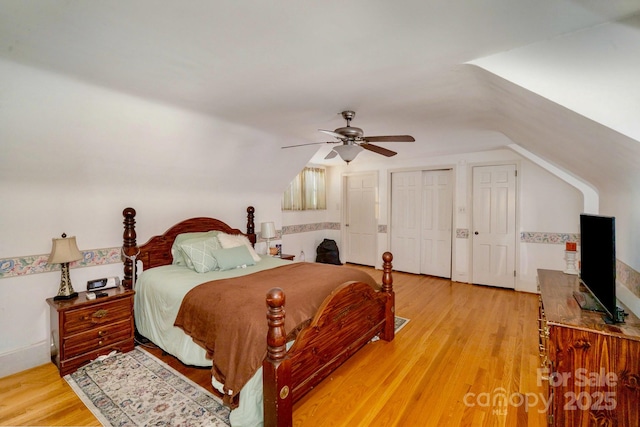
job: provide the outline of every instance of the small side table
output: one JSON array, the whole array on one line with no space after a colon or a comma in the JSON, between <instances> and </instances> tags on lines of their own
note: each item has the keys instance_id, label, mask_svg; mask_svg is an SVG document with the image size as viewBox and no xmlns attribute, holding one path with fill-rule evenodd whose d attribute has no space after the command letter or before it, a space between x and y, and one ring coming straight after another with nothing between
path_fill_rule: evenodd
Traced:
<instances>
[{"instance_id":1,"label":"small side table","mask_svg":"<svg viewBox=\"0 0 640 427\"><path fill-rule=\"evenodd\" d=\"M133 291L120 287L104 290L109 296L89 300L86 298L87 292L79 292L79 297L69 300L55 300L51 297L46 300L50 307L51 325L51 334L54 347L52 351L52 361L57 365L61 376L71 373L101 355L107 354L114 350L122 352L128 352L134 349Z\"/></svg>"}]
</instances>

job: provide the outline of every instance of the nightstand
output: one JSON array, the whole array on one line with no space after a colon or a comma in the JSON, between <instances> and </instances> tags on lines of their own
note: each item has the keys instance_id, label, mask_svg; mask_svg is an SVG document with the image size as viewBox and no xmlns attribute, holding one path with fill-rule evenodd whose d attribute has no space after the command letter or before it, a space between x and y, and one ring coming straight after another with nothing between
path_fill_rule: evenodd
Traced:
<instances>
[{"instance_id":1,"label":"nightstand","mask_svg":"<svg viewBox=\"0 0 640 427\"><path fill-rule=\"evenodd\" d=\"M295 255L289 254L281 254L280 257L281 259L293 261L295 257Z\"/></svg>"},{"instance_id":2,"label":"nightstand","mask_svg":"<svg viewBox=\"0 0 640 427\"><path fill-rule=\"evenodd\" d=\"M51 358L58 368L61 376L71 373L101 355L105 355L115 350L122 352L127 352L134 349L133 291L119 287L101 291L106 292L108 296L90 300L86 299L87 292L80 292L77 298L70 300L55 300L51 298L46 300L50 307L52 348Z\"/></svg>"}]
</instances>

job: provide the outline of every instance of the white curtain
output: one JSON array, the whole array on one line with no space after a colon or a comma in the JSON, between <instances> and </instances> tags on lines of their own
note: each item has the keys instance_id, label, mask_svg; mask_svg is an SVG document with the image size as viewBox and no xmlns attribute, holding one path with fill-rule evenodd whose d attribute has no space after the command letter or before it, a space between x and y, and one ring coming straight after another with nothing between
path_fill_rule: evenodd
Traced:
<instances>
[{"instance_id":1,"label":"white curtain","mask_svg":"<svg viewBox=\"0 0 640 427\"><path fill-rule=\"evenodd\" d=\"M283 210L313 210L326 209L325 171L323 168L317 168L305 167L301 173L296 176L284 193L282 207Z\"/></svg>"}]
</instances>

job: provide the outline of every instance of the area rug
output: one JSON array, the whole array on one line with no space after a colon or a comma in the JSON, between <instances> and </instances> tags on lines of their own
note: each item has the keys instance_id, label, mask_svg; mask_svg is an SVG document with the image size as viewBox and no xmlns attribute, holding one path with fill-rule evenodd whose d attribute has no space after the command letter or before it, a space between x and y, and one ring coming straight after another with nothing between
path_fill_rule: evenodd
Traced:
<instances>
[{"instance_id":1,"label":"area rug","mask_svg":"<svg viewBox=\"0 0 640 427\"><path fill-rule=\"evenodd\" d=\"M207 426L224 427L229 426L229 409L216 397L143 349L136 347L133 351L126 353L118 353L95 361L64 377L83 402L103 425L123 427L136 426Z\"/></svg>"},{"instance_id":2,"label":"area rug","mask_svg":"<svg viewBox=\"0 0 640 427\"><path fill-rule=\"evenodd\" d=\"M396 315L394 320L395 322L394 328L396 334L408 323L410 319L405 318L397 316Z\"/></svg>"},{"instance_id":3,"label":"area rug","mask_svg":"<svg viewBox=\"0 0 640 427\"><path fill-rule=\"evenodd\" d=\"M394 321L394 334L396 334L411 320L406 318L395 316ZM371 342L375 342L381 339L380 338L379 336L375 336L369 341Z\"/></svg>"},{"instance_id":4,"label":"area rug","mask_svg":"<svg viewBox=\"0 0 640 427\"><path fill-rule=\"evenodd\" d=\"M64 378L88 408L104 426L132 427L143 426L205 426L224 427L229 426L229 409L222 404L221 400L140 347L136 347L133 351L126 353L115 353L107 357L101 357ZM395 334L408 324L409 319L395 316Z\"/></svg>"}]
</instances>

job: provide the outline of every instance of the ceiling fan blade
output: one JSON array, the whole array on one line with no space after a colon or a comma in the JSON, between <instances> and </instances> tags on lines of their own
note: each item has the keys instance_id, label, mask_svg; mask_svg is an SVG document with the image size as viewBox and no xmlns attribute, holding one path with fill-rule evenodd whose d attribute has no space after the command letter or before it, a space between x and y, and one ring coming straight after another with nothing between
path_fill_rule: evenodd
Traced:
<instances>
[{"instance_id":1,"label":"ceiling fan blade","mask_svg":"<svg viewBox=\"0 0 640 427\"><path fill-rule=\"evenodd\" d=\"M413 136L407 135L390 135L388 136L368 136L361 138L365 141L370 142L414 142L415 140Z\"/></svg>"},{"instance_id":2,"label":"ceiling fan blade","mask_svg":"<svg viewBox=\"0 0 640 427\"><path fill-rule=\"evenodd\" d=\"M324 159L331 159L336 157L338 153L336 151L332 150Z\"/></svg>"},{"instance_id":3,"label":"ceiling fan blade","mask_svg":"<svg viewBox=\"0 0 640 427\"><path fill-rule=\"evenodd\" d=\"M325 142L317 142L294 145L280 147L283 148L290 148L303 146L314 145L329 143L332 144L337 143L333 141L329 141Z\"/></svg>"},{"instance_id":4,"label":"ceiling fan blade","mask_svg":"<svg viewBox=\"0 0 640 427\"><path fill-rule=\"evenodd\" d=\"M345 138L344 136L336 132L327 130L319 129L319 131L334 137L339 139L341 140Z\"/></svg>"},{"instance_id":5,"label":"ceiling fan blade","mask_svg":"<svg viewBox=\"0 0 640 427\"><path fill-rule=\"evenodd\" d=\"M391 157L397 154L398 153L393 151L382 147L366 143L363 143L359 145L365 149L387 157Z\"/></svg>"}]
</instances>

